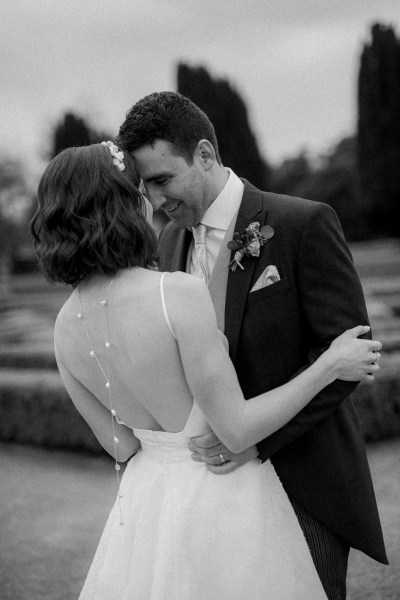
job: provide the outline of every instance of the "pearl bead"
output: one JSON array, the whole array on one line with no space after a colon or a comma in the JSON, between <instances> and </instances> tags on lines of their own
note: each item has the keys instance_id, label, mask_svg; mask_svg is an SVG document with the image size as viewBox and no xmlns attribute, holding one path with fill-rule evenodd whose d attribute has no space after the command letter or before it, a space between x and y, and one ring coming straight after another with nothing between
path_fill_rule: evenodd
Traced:
<instances>
[{"instance_id":1,"label":"pearl bead","mask_svg":"<svg viewBox=\"0 0 400 600\"><path fill-rule=\"evenodd\" d=\"M107 381L105 385L105 386L108 390L110 387L110 383Z\"/></svg>"},{"instance_id":2,"label":"pearl bead","mask_svg":"<svg viewBox=\"0 0 400 600\"><path fill-rule=\"evenodd\" d=\"M106 300L102 300L100 303L101 305L106 306L107 302Z\"/></svg>"},{"instance_id":3,"label":"pearl bead","mask_svg":"<svg viewBox=\"0 0 400 600\"><path fill-rule=\"evenodd\" d=\"M110 348L110 344L111 343L107 342L106 341L105 346L108 350Z\"/></svg>"},{"instance_id":4,"label":"pearl bead","mask_svg":"<svg viewBox=\"0 0 400 600\"><path fill-rule=\"evenodd\" d=\"M111 411L112 416L116 417L117 414L115 410L113 408Z\"/></svg>"},{"instance_id":5,"label":"pearl bead","mask_svg":"<svg viewBox=\"0 0 400 600\"><path fill-rule=\"evenodd\" d=\"M118 494L120 498L123 498L124 497L122 492L118 492L120 493Z\"/></svg>"},{"instance_id":6,"label":"pearl bead","mask_svg":"<svg viewBox=\"0 0 400 600\"><path fill-rule=\"evenodd\" d=\"M91 358L94 358L95 356L95 354L93 350L89 352L89 354Z\"/></svg>"},{"instance_id":7,"label":"pearl bead","mask_svg":"<svg viewBox=\"0 0 400 600\"><path fill-rule=\"evenodd\" d=\"M82 319L83 317L82 313L78 313L77 316L78 319Z\"/></svg>"},{"instance_id":8,"label":"pearl bead","mask_svg":"<svg viewBox=\"0 0 400 600\"><path fill-rule=\"evenodd\" d=\"M120 466L118 463L115 465L115 470L118 471L119 471L121 467Z\"/></svg>"},{"instance_id":9,"label":"pearl bead","mask_svg":"<svg viewBox=\"0 0 400 600\"><path fill-rule=\"evenodd\" d=\"M115 436L114 439L115 444L118 444L119 442L119 438Z\"/></svg>"}]
</instances>

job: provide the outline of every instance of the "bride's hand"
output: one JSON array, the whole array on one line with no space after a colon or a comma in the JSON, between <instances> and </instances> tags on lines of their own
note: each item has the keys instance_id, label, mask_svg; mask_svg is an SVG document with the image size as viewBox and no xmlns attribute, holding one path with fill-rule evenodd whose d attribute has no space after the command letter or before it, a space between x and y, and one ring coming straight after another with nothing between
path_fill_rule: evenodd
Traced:
<instances>
[{"instance_id":1,"label":"bride's hand","mask_svg":"<svg viewBox=\"0 0 400 600\"><path fill-rule=\"evenodd\" d=\"M370 330L370 326L358 326L346 331L335 339L326 353L332 361L334 361L337 379L349 381L374 381L374 375L379 369L377 362L381 356L379 351L382 349L382 345L379 341L375 341L363 339L357 337L366 334Z\"/></svg>"}]
</instances>

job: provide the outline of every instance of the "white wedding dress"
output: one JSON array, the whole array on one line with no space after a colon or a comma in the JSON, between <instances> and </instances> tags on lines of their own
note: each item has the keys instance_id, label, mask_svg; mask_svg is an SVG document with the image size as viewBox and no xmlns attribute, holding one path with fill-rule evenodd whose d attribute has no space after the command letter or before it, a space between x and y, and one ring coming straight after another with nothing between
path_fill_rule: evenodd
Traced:
<instances>
[{"instance_id":1,"label":"white wedding dress","mask_svg":"<svg viewBox=\"0 0 400 600\"><path fill-rule=\"evenodd\" d=\"M121 526L118 499L111 511L81 593L79 600L327 600L300 527L289 500L270 461L262 464L256 459L225 475L216 475L208 471L203 463L193 461L187 445L188 438L210 430L199 407L194 401L186 426L178 433L132 428L135 436L141 441L141 450L129 462L123 475L120 489L123 524ZM83 337L74 337L79 325L76 318L77 307L76 298L65 305L56 332L56 347L63 356L63 364L78 371L83 360L79 355ZM119 343L130 328L125 324L118 332L118 321L122 313L127 324L127 312L119 308L114 321ZM148 387L156 377L153 359L147 366ZM162 344L162 335L173 337L168 325L157 340ZM90 369L94 359L88 359L82 368L82 374ZM94 377L89 373L85 386L89 388ZM73 338L69 345L65 343L67 330ZM138 368L133 359L132 370ZM147 351L142 345L141 355Z\"/></svg>"},{"instance_id":2,"label":"white wedding dress","mask_svg":"<svg viewBox=\"0 0 400 600\"><path fill-rule=\"evenodd\" d=\"M261 465L255 460L226 475L216 475L208 472L203 463L194 462L187 447L188 436L197 434L204 428L204 417L195 403L183 432L175 434L134 429L134 433L141 441L142 449L128 464L121 483L123 523L121 527L118 501L114 505L106 525L79 600L327 600L296 517L285 492L270 462Z\"/></svg>"}]
</instances>

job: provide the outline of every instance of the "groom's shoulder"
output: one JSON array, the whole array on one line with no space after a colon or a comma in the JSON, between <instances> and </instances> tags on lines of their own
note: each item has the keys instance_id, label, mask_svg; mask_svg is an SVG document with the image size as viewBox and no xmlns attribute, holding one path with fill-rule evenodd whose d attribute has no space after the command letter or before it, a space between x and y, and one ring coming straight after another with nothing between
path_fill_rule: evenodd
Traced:
<instances>
[{"instance_id":1,"label":"groom's shoulder","mask_svg":"<svg viewBox=\"0 0 400 600\"><path fill-rule=\"evenodd\" d=\"M281 194L270 191L261 191L248 182L244 181L245 187L244 196L249 195L260 194L264 208L272 215L276 215L277 218L283 217L296 220L298 219L302 221L318 214L327 215L335 212L329 205L313 200Z\"/></svg>"},{"instance_id":2,"label":"groom's shoulder","mask_svg":"<svg viewBox=\"0 0 400 600\"><path fill-rule=\"evenodd\" d=\"M258 189L247 181L244 179L244 194L249 195L260 194L263 202L269 209L286 210L297 212L311 212L319 206L326 206L319 202L312 200L277 193L270 191L263 191Z\"/></svg>"}]
</instances>

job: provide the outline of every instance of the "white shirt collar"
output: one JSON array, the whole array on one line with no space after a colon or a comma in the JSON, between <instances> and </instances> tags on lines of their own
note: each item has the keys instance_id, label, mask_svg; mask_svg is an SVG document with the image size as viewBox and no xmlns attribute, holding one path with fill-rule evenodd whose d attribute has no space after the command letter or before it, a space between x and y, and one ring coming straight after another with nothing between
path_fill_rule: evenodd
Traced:
<instances>
[{"instance_id":1,"label":"white shirt collar","mask_svg":"<svg viewBox=\"0 0 400 600\"><path fill-rule=\"evenodd\" d=\"M220 193L206 211L201 220L202 223L209 227L223 230L227 230L232 219L235 213L238 209L242 200L244 185L240 179L231 169L227 169L229 174L228 180Z\"/></svg>"}]
</instances>

